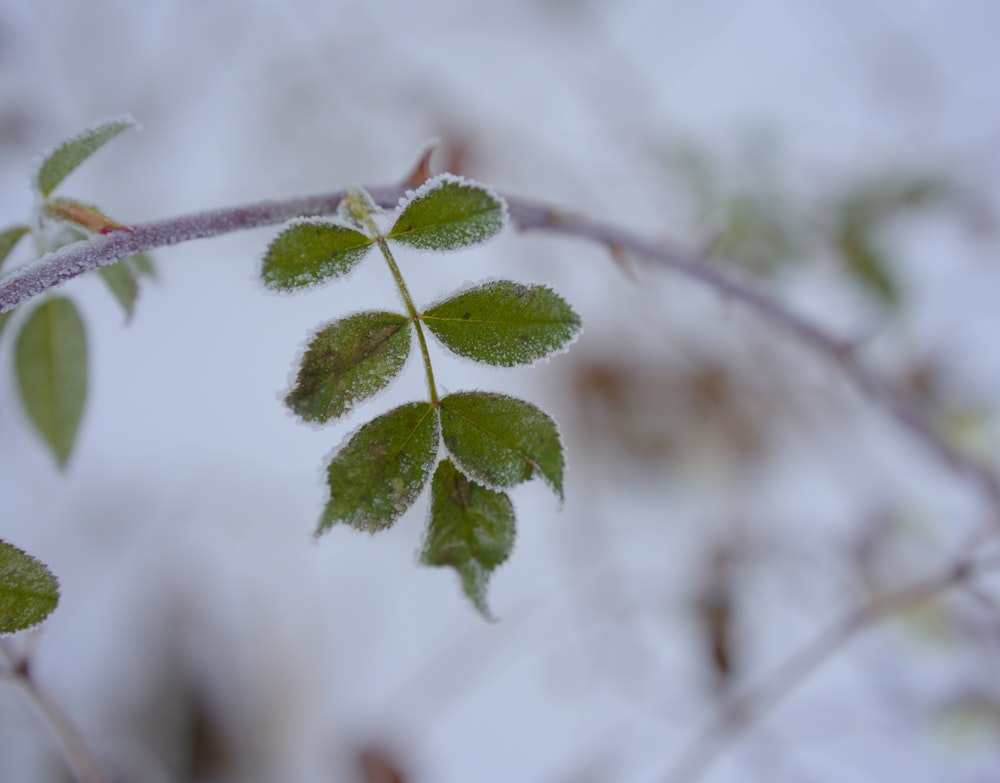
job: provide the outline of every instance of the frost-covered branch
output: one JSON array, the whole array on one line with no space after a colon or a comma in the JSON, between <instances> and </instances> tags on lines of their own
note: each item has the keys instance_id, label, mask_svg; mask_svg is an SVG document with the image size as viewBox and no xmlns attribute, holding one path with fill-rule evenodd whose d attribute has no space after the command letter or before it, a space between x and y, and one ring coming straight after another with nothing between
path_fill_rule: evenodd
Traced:
<instances>
[{"instance_id":1,"label":"frost-covered branch","mask_svg":"<svg viewBox=\"0 0 1000 783\"><path fill-rule=\"evenodd\" d=\"M741 279L733 269L723 269L701 254L643 238L605 223L516 197L506 196L511 221L518 230L552 233L600 244L616 255L627 254L647 263L677 272L740 304L839 366L852 383L914 437L933 458L975 485L991 505L1000 525L1000 480L991 469L954 449L917 408L862 362L853 347L790 310L752 284ZM219 236L237 231L280 224L294 217L333 215L347 191L337 191L326 194L219 209L138 225L67 246L0 279L0 314L77 276L134 254L195 239ZM380 206L393 207L414 183L413 174L405 183L366 189Z\"/></svg>"}]
</instances>

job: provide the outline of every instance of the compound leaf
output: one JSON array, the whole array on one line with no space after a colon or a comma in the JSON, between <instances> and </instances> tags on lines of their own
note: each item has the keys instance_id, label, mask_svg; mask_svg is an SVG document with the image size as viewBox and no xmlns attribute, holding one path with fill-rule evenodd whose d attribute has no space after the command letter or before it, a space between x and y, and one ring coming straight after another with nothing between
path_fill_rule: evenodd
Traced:
<instances>
[{"instance_id":1,"label":"compound leaf","mask_svg":"<svg viewBox=\"0 0 1000 783\"><path fill-rule=\"evenodd\" d=\"M439 464L432 480L430 521L420 561L426 565L453 567L461 578L464 593L486 619L492 619L486 601L487 583L492 572L509 557L515 537L515 519L513 507L507 495L486 488L469 479L456 469L449 458Z\"/></svg>"},{"instance_id":2,"label":"compound leaf","mask_svg":"<svg viewBox=\"0 0 1000 783\"><path fill-rule=\"evenodd\" d=\"M511 366L530 363L563 348L579 331L580 319L563 299L549 288L539 285L530 286L508 281L496 281L476 287L432 307L421 316L425 324L449 349L459 355L496 366Z\"/></svg>"},{"instance_id":3,"label":"compound leaf","mask_svg":"<svg viewBox=\"0 0 1000 783\"><path fill-rule=\"evenodd\" d=\"M364 425L332 460L327 470L330 498L320 522L318 534L339 522L361 530L375 532L389 527L411 506L425 486L439 447L439 426L435 408L429 402L405 404Z\"/></svg>"},{"instance_id":4,"label":"compound leaf","mask_svg":"<svg viewBox=\"0 0 1000 783\"><path fill-rule=\"evenodd\" d=\"M386 237L415 248L442 251L455 250L484 242L502 230L506 220L506 206L501 197L483 186L449 174L443 174L432 179L410 194L401 205L401 213Z\"/></svg>"},{"instance_id":5,"label":"compound leaf","mask_svg":"<svg viewBox=\"0 0 1000 783\"><path fill-rule=\"evenodd\" d=\"M304 420L325 422L344 414L357 402L372 396L387 385L401 370L409 354L411 345L411 331L408 317L388 312L365 312L340 320L321 329L312 340L302 360L294 387L284 399L288 407Z\"/></svg>"},{"instance_id":6,"label":"compound leaf","mask_svg":"<svg viewBox=\"0 0 1000 783\"><path fill-rule=\"evenodd\" d=\"M12 226L0 231L0 265L2 265L19 240L31 231L28 226L20 225Z\"/></svg>"},{"instance_id":7,"label":"compound leaf","mask_svg":"<svg viewBox=\"0 0 1000 783\"><path fill-rule=\"evenodd\" d=\"M53 297L34 309L20 329L15 348L15 361L20 394L30 418L39 433L52 449L60 466L64 466L72 450L84 407L87 389L87 348L84 324L78 310L71 300L61 297Z\"/></svg>"},{"instance_id":8,"label":"compound leaf","mask_svg":"<svg viewBox=\"0 0 1000 783\"><path fill-rule=\"evenodd\" d=\"M35 558L14 546L0 540L0 634L8 634L32 627L43 621L55 608L59 599L58 581L46 566Z\"/></svg>"},{"instance_id":9,"label":"compound leaf","mask_svg":"<svg viewBox=\"0 0 1000 783\"><path fill-rule=\"evenodd\" d=\"M300 219L291 222L271 243L265 253L261 275L265 285L274 290L287 290L314 285L328 279L344 275L355 267L366 254L373 242L371 238L353 229L320 219Z\"/></svg>"},{"instance_id":10,"label":"compound leaf","mask_svg":"<svg viewBox=\"0 0 1000 783\"><path fill-rule=\"evenodd\" d=\"M501 394L472 391L449 395L440 401L442 436L447 448L464 471L476 479L490 486L508 488L540 475L562 499L564 462L563 449L555 422L542 410L528 402Z\"/></svg>"},{"instance_id":11,"label":"compound leaf","mask_svg":"<svg viewBox=\"0 0 1000 783\"><path fill-rule=\"evenodd\" d=\"M35 182L37 188L43 197L48 197L57 186L76 168L105 144L128 128L138 128L138 124L130 117L124 116L109 119L95 125L70 139L63 142L45 154L36 173Z\"/></svg>"}]
</instances>

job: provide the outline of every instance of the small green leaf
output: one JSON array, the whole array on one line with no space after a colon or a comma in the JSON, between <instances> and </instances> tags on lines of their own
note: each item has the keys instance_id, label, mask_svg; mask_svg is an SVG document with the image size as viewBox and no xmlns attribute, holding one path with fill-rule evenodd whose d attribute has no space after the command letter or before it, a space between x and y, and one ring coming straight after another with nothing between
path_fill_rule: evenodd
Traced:
<instances>
[{"instance_id":1,"label":"small green leaf","mask_svg":"<svg viewBox=\"0 0 1000 783\"><path fill-rule=\"evenodd\" d=\"M13 314L14 310L8 310L0 314L0 334L1 336L7 324L11 315Z\"/></svg>"},{"instance_id":2,"label":"small green leaf","mask_svg":"<svg viewBox=\"0 0 1000 783\"><path fill-rule=\"evenodd\" d=\"M273 290L288 290L317 284L328 279L344 275L356 266L369 250L373 240L360 232L325 220L315 219L298 219L290 223L272 242L266 252L263 263L262 276L264 284Z\"/></svg>"},{"instance_id":3,"label":"small green leaf","mask_svg":"<svg viewBox=\"0 0 1000 783\"><path fill-rule=\"evenodd\" d=\"M60 466L65 465L72 450L84 407L87 389L87 348L84 324L76 307L71 300L61 297L53 297L36 308L21 327L15 349L15 358L20 394L30 418L41 436L53 450Z\"/></svg>"},{"instance_id":4,"label":"small green leaf","mask_svg":"<svg viewBox=\"0 0 1000 783\"><path fill-rule=\"evenodd\" d=\"M440 436L436 409L429 403L409 403L395 409L364 425L332 460L327 471L331 496L320 523L318 532L322 533L338 522L372 533L391 526L414 502L426 484L438 450Z\"/></svg>"},{"instance_id":5,"label":"small green leaf","mask_svg":"<svg viewBox=\"0 0 1000 783\"><path fill-rule=\"evenodd\" d=\"M485 242L501 230L506 222L506 206L501 197L483 186L449 174L443 174L430 180L415 191L408 194L408 199L401 204L401 213L386 237L415 248L441 251L454 250Z\"/></svg>"},{"instance_id":6,"label":"small green leaf","mask_svg":"<svg viewBox=\"0 0 1000 783\"><path fill-rule=\"evenodd\" d=\"M515 538L515 517L513 507L507 495L486 488L467 478L455 468L449 458L439 464L432 481L430 522L420 561L429 566L450 566L460 574L464 593L487 620L492 618L486 602L487 583L492 572L509 557Z\"/></svg>"},{"instance_id":7,"label":"small green leaf","mask_svg":"<svg viewBox=\"0 0 1000 783\"><path fill-rule=\"evenodd\" d=\"M367 234L374 216L379 214L383 211L363 188L350 188L339 204L337 210L337 216L347 225L354 227L359 231Z\"/></svg>"},{"instance_id":8,"label":"small green leaf","mask_svg":"<svg viewBox=\"0 0 1000 783\"><path fill-rule=\"evenodd\" d=\"M137 275L151 279L156 279L156 270L152 259L150 255L146 253L138 253L124 259L133 269Z\"/></svg>"},{"instance_id":9,"label":"small green leaf","mask_svg":"<svg viewBox=\"0 0 1000 783\"><path fill-rule=\"evenodd\" d=\"M563 299L547 287L539 285L528 286L509 281L496 281L476 287L432 307L423 314L422 319L428 327L450 350L462 356L497 366L511 366L530 363L563 348L579 331L580 319Z\"/></svg>"},{"instance_id":10,"label":"small green leaf","mask_svg":"<svg viewBox=\"0 0 1000 783\"><path fill-rule=\"evenodd\" d=\"M370 397L389 384L402 368L409 354L411 345L411 331L408 317L388 312L366 312L340 320L320 330L310 344L302 360L295 386L285 399L287 405L304 420L323 422L343 415L357 402Z\"/></svg>"},{"instance_id":11,"label":"small green leaf","mask_svg":"<svg viewBox=\"0 0 1000 783\"><path fill-rule=\"evenodd\" d=\"M28 226L19 225L9 227L0 232L0 265L2 265L19 240L31 231Z\"/></svg>"},{"instance_id":12,"label":"small green leaf","mask_svg":"<svg viewBox=\"0 0 1000 783\"><path fill-rule=\"evenodd\" d=\"M130 320L134 313L134 307L139 291L139 286L136 273L129 263L129 258L125 258L115 263L103 266L98 269L98 273L125 311L126 321Z\"/></svg>"},{"instance_id":13,"label":"small green leaf","mask_svg":"<svg viewBox=\"0 0 1000 783\"><path fill-rule=\"evenodd\" d=\"M48 197L63 180L84 161L109 141L127 129L139 127L131 117L117 117L102 122L65 141L44 155L35 178L36 187L43 197Z\"/></svg>"},{"instance_id":14,"label":"small green leaf","mask_svg":"<svg viewBox=\"0 0 1000 783\"><path fill-rule=\"evenodd\" d=\"M450 395L440 401L442 434L446 446L463 470L476 479L492 487L508 488L538 476L542 477L561 499L563 495L563 480L564 462L563 449L555 422L542 410L527 402L497 393L464 392Z\"/></svg>"},{"instance_id":15,"label":"small green leaf","mask_svg":"<svg viewBox=\"0 0 1000 783\"><path fill-rule=\"evenodd\" d=\"M899 304L900 296L899 288L891 275L885 259L868 227L862 224L846 224L837 238L837 246L846 262L848 268L855 280L884 306L891 307Z\"/></svg>"},{"instance_id":16,"label":"small green leaf","mask_svg":"<svg viewBox=\"0 0 1000 783\"><path fill-rule=\"evenodd\" d=\"M58 581L46 566L35 558L14 546L0 540L0 634L7 634L27 629L41 623L55 608L59 599Z\"/></svg>"}]
</instances>

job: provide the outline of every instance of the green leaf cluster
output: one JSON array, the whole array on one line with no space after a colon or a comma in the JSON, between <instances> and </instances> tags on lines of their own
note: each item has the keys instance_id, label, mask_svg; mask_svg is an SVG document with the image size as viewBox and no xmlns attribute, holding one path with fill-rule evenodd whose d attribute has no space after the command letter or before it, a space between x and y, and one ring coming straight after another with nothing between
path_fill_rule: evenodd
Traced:
<instances>
[{"instance_id":1,"label":"green leaf cluster","mask_svg":"<svg viewBox=\"0 0 1000 783\"><path fill-rule=\"evenodd\" d=\"M388 386L401 371L415 343L421 349L427 380L429 400L402 405L361 426L328 463L326 474L330 496L318 525L318 535L340 523L370 533L390 528L431 484L430 516L420 561L427 565L452 567L459 574L464 592L485 618L490 616L485 594L490 575L510 555L515 535L514 510L506 490L538 477L563 498L564 451L554 420L531 403L493 392L467 391L438 397L424 327L454 354L497 367L528 364L566 348L580 330L580 319L563 299L547 287L496 280L458 293L421 311L414 303L390 248L394 245L434 251L452 251L487 241L504 227L506 204L488 188L451 175L441 175L409 194L401 203L388 231L379 229L379 209L368 194L358 190L347 193L334 219L294 220L268 245L260 273L265 286L282 292L311 286L350 273L374 246L381 251L399 290L406 312L365 311L328 323L315 332L302 358L285 404L304 421L328 423Z\"/></svg>"}]
</instances>

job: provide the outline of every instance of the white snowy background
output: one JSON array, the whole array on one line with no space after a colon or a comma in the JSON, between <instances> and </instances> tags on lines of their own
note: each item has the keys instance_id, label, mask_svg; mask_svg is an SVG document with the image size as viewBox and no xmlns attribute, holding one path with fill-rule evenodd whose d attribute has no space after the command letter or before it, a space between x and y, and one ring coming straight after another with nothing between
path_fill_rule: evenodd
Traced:
<instances>
[{"instance_id":1,"label":"white snowy background","mask_svg":"<svg viewBox=\"0 0 1000 783\"><path fill-rule=\"evenodd\" d=\"M346 312L397 304L387 271L373 258L350 278L298 296L272 296L255 280L262 250L274 231L262 230L157 251L158 281L144 289L131 324L97 279L79 279L64 288L84 309L91 348L90 394L77 448L64 475L28 427L15 393L9 328L0 348L0 536L40 557L60 578L63 596L56 615L29 641L40 683L76 720L98 756L122 780L169 781L192 736L184 706L197 702L221 737L223 762L201 780L361 781L357 754L370 747L390 755L412 781L660 781L717 703L695 606L720 540L750 542L738 596L739 680L749 683L865 595L846 563L865 521L887 506L907 508L921 525L896 581L930 572L980 519L975 496L848 390L835 372L734 306L674 276L639 267L631 280L598 247L549 237L506 235L483 248L444 257L408 253L400 259L417 301L428 302L467 282L499 276L554 285L583 316L586 331L571 351L531 369L489 371L434 351L436 371L448 391L477 386L519 394L545 407L563 425L570 466L564 507L536 483L513 491L519 524L516 551L492 580L490 601L501 622L486 625L462 596L453 572L418 567L425 498L390 531L371 538L344 528L310 538L325 497L320 471L328 455L361 422L424 391L419 363L345 422L319 429L302 426L280 404L295 358L311 329ZM759 134L774 140L795 192L811 200L870 170L941 170L992 198L1000 168L1000 6L990 0L705 0L541 0L408 2L7 0L0 6L0 224L19 222L32 207L27 178L37 152L103 117L130 111L145 128L117 139L61 188L129 223L212 207L398 180L428 137L440 136L462 151L463 172L498 188L696 247L705 240L660 153L689 140L725 157ZM957 739L935 723L935 710L956 693L998 681L996 622L992 657L958 639L926 638L898 623L855 639L768 717L728 746L706 778L713 781L984 781L1000 779L998 736ZM782 447L751 471L733 468L711 443L688 459L640 460L589 432L574 393L577 366L589 357L634 358L651 372L682 359L697 336L732 362L764 355L815 408L770 419ZM1000 391L996 317L1000 277L993 234L913 224L901 238L910 308L883 351L944 354L960 392L992 405ZM15 687L0 687L0 780L62 780L51 736ZM830 268L772 283L789 305L849 337L878 332L878 319L841 291ZM672 401L665 395L647 426L667 427Z\"/></svg>"}]
</instances>

